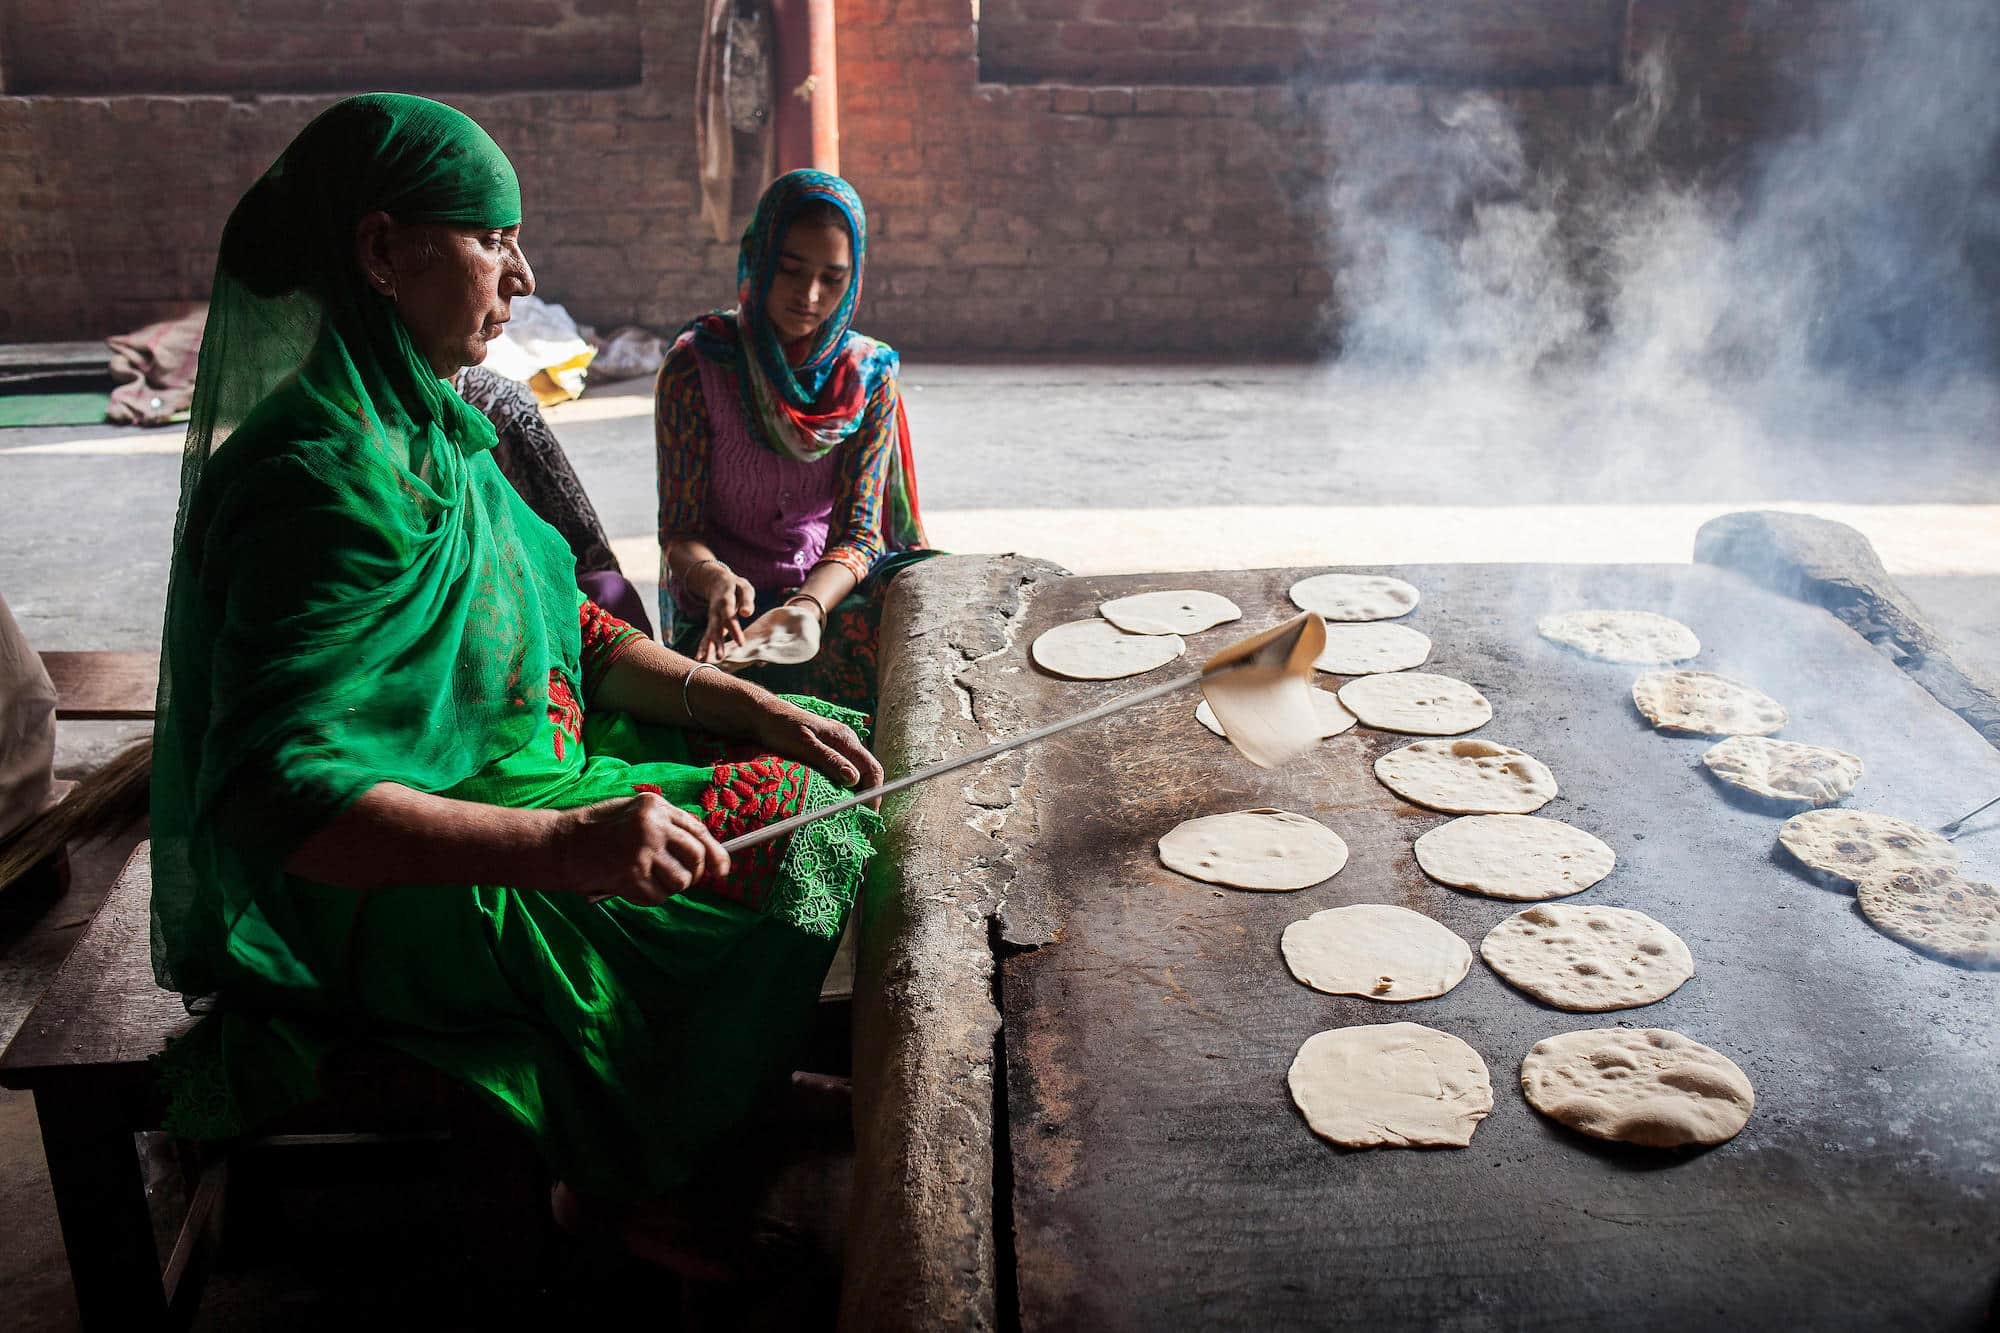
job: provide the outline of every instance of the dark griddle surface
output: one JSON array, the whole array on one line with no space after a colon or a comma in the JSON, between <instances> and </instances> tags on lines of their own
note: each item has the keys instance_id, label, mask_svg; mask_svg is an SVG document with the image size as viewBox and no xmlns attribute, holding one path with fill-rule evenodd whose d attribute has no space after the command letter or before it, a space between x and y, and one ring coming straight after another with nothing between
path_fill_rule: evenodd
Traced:
<instances>
[{"instance_id":1,"label":"dark griddle surface","mask_svg":"<svg viewBox=\"0 0 2000 1333\"><path fill-rule=\"evenodd\" d=\"M1012 917L1059 929L1054 943L1007 958L1002 991L1020 1322L1028 1328L1966 1327L1984 1318L2000 1266L2000 978L1923 958L1870 928L1848 895L1812 885L1776 858L1777 816L1732 802L1697 762L1707 742L1652 732L1628 698L1638 668L1585 660L1535 636L1538 613L1595 606L1657 608L1694 626L1705 649L1691 664L1757 683L1791 709L1787 736L1861 754L1868 772L1848 802L1937 825L2000 790L2000 756L1834 618L1707 567L1434 566L1390 570L1424 591L1408 622L1436 640L1429 669L1474 682L1497 710L1478 735L1525 749L1552 765L1563 793L1540 813L1598 832L1621 858L1613 876L1575 900L1640 908L1677 930L1695 954L1696 977L1662 1004L1604 1015L1561 1014L1506 987L1481 961L1447 997L1399 1005L1320 995L1291 980L1278 949L1283 926L1325 906L1386 901L1432 914L1473 944L1520 905L1459 893L1427 881L1409 851L1414 837L1448 818L1403 804L1372 777L1372 758L1409 740L1357 728L1281 774L1254 770L1192 720L1193 696L1149 705L1039 747L1021 798L1035 801L1037 840L1013 847ZM1604 1145L1558 1128L1529 1109L1518 1091L1518 1062L1541 1036L1618 1023L1679 1030L1732 1056L1756 1084L1758 1108L1741 1136L1705 1154ZM1497 1104L1467 1150L1341 1152L1315 1138L1290 1103L1284 1074L1301 1041L1324 1028L1406 1019L1459 1035L1487 1060ZM1267 804L1318 816L1347 839L1352 858L1333 882L1295 894L1253 894L1192 883L1159 866L1153 840L1183 818ZM1189 660L1286 614L1292 571L1067 579L1039 595L1014 650L973 669L975 691L1009 693L1027 717L1057 718L1147 681L1059 682L1020 665L1033 634L1141 588L1207 587L1236 599L1246 619L1192 638ZM1990 873L1992 854L1975 838L1968 859Z\"/></svg>"}]
</instances>

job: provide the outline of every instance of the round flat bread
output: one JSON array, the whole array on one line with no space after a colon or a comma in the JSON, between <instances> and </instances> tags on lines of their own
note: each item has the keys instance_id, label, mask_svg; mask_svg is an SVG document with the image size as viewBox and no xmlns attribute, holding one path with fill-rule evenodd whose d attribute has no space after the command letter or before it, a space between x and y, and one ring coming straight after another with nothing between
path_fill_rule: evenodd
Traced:
<instances>
[{"instance_id":1,"label":"round flat bread","mask_svg":"<svg viewBox=\"0 0 2000 1333\"><path fill-rule=\"evenodd\" d=\"M1312 689L1311 704L1319 724L1319 739L1325 739L1343 733L1356 725L1356 718L1342 704L1332 690ZM1195 717L1203 726L1216 735L1226 737L1227 733L1218 721L1210 704L1205 699L1196 706Z\"/></svg>"},{"instance_id":2,"label":"round flat bread","mask_svg":"<svg viewBox=\"0 0 2000 1333\"><path fill-rule=\"evenodd\" d=\"M1217 594L1199 590L1170 590L1138 594L1108 601L1099 606L1100 615L1111 624L1126 632L1145 635L1192 634L1241 618L1241 610L1230 600Z\"/></svg>"},{"instance_id":3,"label":"round flat bread","mask_svg":"<svg viewBox=\"0 0 2000 1333\"><path fill-rule=\"evenodd\" d=\"M1147 635L1127 634L1102 619L1088 619L1061 624L1041 634L1030 649L1034 662L1050 673L1074 679L1114 679L1148 672L1182 656L1186 643L1177 635Z\"/></svg>"},{"instance_id":4,"label":"round flat bread","mask_svg":"<svg viewBox=\"0 0 2000 1333\"><path fill-rule=\"evenodd\" d=\"M1348 682L1339 691L1340 702L1365 725L1380 730L1423 735L1458 735L1485 725L1494 716L1490 703L1474 686L1451 677L1412 671L1364 676Z\"/></svg>"},{"instance_id":5,"label":"round flat bread","mask_svg":"<svg viewBox=\"0 0 2000 1333\"><path fill-rule=\"evenodd\" d=\"M1297 980L1324 993L1358 995L1385 1001L1419 1000L1445 994L1462 981L1470 968L1471 952L1464 940L1431 917L1396 905L1359 904L1322 910L1285 927L1280 945L1287 964Z\"/></svg>"},{"instance_id":6,"label":"round flat bread","mask_svg":"<svg viewBox=\"0 0 2000 1333\"><path fill-rule=\"evenodd\" d=\"M1545 764L1522 751L1484 739L1424 740L1380 756L1373 766L1379 781L1411 803L1447 813L1532 813L1558 794L1556 780Z\"/></svg>"},{"instance_id":7,"label":"round flat bread","mask_svg":"<svg viewBox=\"0 0 2000 1333\"><path fill-rule=\"evenodd\" d=\"M755 620L745 629L743 641L724 650L719 659L723 665L747 665L755 663L796 664L812 660L818 653L821 643L821 625L816 617L804 611L780 607Z\"/></svg>"},{"instance_id":8,"label":"round flat bread","mask_svg":"<svg viewBox=\"0 0 2000 1333\"><path fill-rule=\"evenodd\" d=\"M1294 1100L1314 1133L1340 1146L1465 1147L1493 1105L1491 1082L1485 1065L1475 1050L1457 1037L1415 1023L1352 1026L1317 1033L1304 1042L1288 1071L1288 1083Z\"/></svg>"},{"instance_id":9,"label":"round flat bread","mask_svg":"<svg viewBox=\"0 0 2000 1333\"><path fill-rule=\"evenodd\" d=\"M1597 1138L1660 1147L1723 1143L1743 1129L1755 1104L1750 1080L1733 1061L1699 1042L1669 1030L1610 1028L1568 1032L1537 1042L1522 1064L1521 1085L1529 1105L1570 1128Z\"/></svg>"},{"instance_id":10,"label":"round flat bread","mask_svg":"<svg viewBox=\"0 0 2000 1333\"><path fill-rule=\"evenodd\" d=\"M1961 859L1955 846L1941 835L1900 818L1866 810L1830 809L1805 811L1788 819L1779 832L1779 845L1807 869L1850 887L1871 872L1929 868L1956 869Z\"/></svg>"},{"instance_id":11,"label":"round flat bread","mask_svg":"<svg viewBox=\"0 0 2000 1333\"><path fill-rule=\"evenodd\" d=\"M1329 573L1309 577L1293 584L1289 591L1290 598L1300 609L1315 612L1328 621L1356 622L1392 619L1406 614L1418 604L1420 593L1415 587L1401 580L1386 576L1339 573Z\"/></svg>"},{"instance_id":12,"label":"round flat bread","mask_svg":"<svg viewBox=\"0 0 2000 1333\"><path fill-rule=\"evenodd\" d=\"M1491 814L1459 818L1430 830L1416 840L1413 851L1421 868L1432 880L1494 898L1521 901L1547 900L1581 892L1608 876L1615 864L1613 849L1591 834L1557 820L1527 815Z\"/></svg>"},{"instance_id":13,"label":"round flat bread","mask_svg":"<svg viewBox=\"0 0 2000 1333\"><path fill-rule=\"evenodd\" d=\"M1320 883L1334 876L1346 863L1348 850L1343 840L1326 826L1296 813L1265 808L1196 818L1177 825L1159 840L1159 853L1165 866L1189 877L1226 886L1263 891L1291 891Z\"/></svg>"},{"instance_id":14,"label":"round flat bread","mask_svg":"<svg viewBox=\"0 0 2000 1333\"><path fill-rule=\"evenodd\" d=\"M1326 627L1326 645L1314 662L1316 670L1343 675L1356 676L1403 670L1421 665L1428 657L1433 644L1428 636L1408 626L1394 623L1368 623L1332 624Z\"/></svg>"},{"instance_id":15,"label":"round flat bread","mask_svg":"<svg viewBox=\"0 0 2000 1333\"><path fill-rule=\"evenodd\" d=\"M1765 799L1793 805L1818 806L1829 804L1849 794L1863 774L1863 761L1857 756L1840 750L1765 737L1735 736L1711 746L1702 756L1702 763L1720 780Z\"/></svg>"},{"instance_id":16,"label":"round flat bread","mask_svg":"<svg viewBox=\"0 0 2000 1333\"><path fill-rule=\"evenodd\" d=\"M1500 922L1482 939L1481 957L1508 983L1559 1010L1598 1012L1648 1005L1669 996L1694 974L1693 958L1682 939L1656 920L1637 910L1584 904L1543 903Z\"/></svg>"},{"instance_id":17,"label":"round flat bread","mask_svg":"<svg viewBox=\"0 0 2000 1333\"><path fill-rule=\"evenodd\" d=\"M1767 735L1782 729L1789 719L1784 707L1755 688L1712 673L1682 669L1648 673L1635 680L1632 692L1635 705L1654 727L1663 731L1699 735Z\"/></svg>"},{"instance_id":18,"label":"round flat bread","mask_svg":"<svg viewBox=\"0 0 2000 1333\"><path fill-rule=\"evenodd\" d=\"M1538 632L1545 638L1601 660L1648 665L1663 665L1690 659L1700 653L1700 641L1686 625L1650 611L1598 609L1547 615L1538 620Z\"/></svg>"},{"instance_id":19,"label":"round flat bread","mask_svg":"<svg viewBox=\"0 0 2000 1333\"><path fill-rule=\"evenodd\" d=\"M2000 890L1991 884L1962 877L1954 867L1900 868L1863 874L1856 894L1863 914L1882 932L1917 950L1965 967L1982 970L2000 970Z\"/></svg>"}]
</instances>

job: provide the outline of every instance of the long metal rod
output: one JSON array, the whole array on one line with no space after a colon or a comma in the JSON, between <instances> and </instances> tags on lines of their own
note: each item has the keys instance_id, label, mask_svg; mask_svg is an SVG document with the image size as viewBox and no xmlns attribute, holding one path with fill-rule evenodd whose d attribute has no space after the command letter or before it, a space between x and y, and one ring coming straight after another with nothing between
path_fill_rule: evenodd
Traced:
<instances>
[{"instance_id":1,"label":"long metal rod","mask_svg":"<svg viewBox=\"0 0 2000 1333\"><path fill-rule=\"evenodd\" d=\"M848 810L891 793L982 761L1200 682L1205 673L1197 671L1119 697L1086 712L901 776L823 807L791 817L723 842L723 848L731 853L769 841L807 823ZM1233 664L1211 674L1221 675L1244 664Z\"/></svg>"},{"instance_id":2,"label":"long metal rod","mask_svg":"<svg viewBox=\"0 0 2000 1333\"><path fill-rule=\"evenodd\" d=\"M2000 804L2000 797L1995 797L1963 816L1943 826L1939 831L1949 840L1956 838L1962 831L1966 822L1986 810Z\"/></svg>"}]
</instances>

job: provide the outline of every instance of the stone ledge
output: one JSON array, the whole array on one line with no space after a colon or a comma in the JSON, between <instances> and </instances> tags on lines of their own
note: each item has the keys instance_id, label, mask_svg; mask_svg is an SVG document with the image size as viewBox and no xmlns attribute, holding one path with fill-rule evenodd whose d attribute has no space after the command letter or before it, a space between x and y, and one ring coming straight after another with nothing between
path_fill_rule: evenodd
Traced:
<instances>
[{"instance_id":1,"label":"stone ledge","mask_svg":"<svg viewBox=\"0 0 2000 1333\"><path fill-rule=\"evenodd\" d=\"M1989 743L2000 749L2000 684L1962 666L1916 605L1890 578L1868 539L1850 526L1809 515L1770 511L1742 511L1711 519L1697 531L1694 560L1732 570L1784 595L1826 609L1897 664L1939 702L1965 720Z\"/></svg>"}]
</instances>

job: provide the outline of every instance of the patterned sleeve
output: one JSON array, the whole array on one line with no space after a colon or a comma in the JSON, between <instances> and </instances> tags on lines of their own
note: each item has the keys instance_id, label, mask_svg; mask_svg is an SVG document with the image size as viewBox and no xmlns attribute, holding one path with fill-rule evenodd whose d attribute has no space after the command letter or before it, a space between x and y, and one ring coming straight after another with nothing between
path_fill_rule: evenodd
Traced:
<instances>
[{"instance_id":1,"label":"patterned sleeve","mask_svg":"<svg viewBox=\"0 0 2000 1333\"><path fill-rule=\"evenodd\" d=\"M897 430L898 387L893 376L885 377L869 400L862 424L840 449L835 500L829 526L828 543L821 560L841 563L862 581L888 550L883 530L883 511L890 468L898 447Z\"/></svg>"},{"instance_id":2,"label":"patterned sleeve","mask_svg":"<svg viewBox=\"0 0 2000 1333\"><path fill-rule=\"evenodd\" d=\"M646 632L613 615L585 596L580 596L579 613L582 643L581 658L582 688L586 701L596 693L605 675L635 642L650 637Z\"/></svg>"},{"instance_id":3,"label":"patterned sleeve","mask_svg":"<svg viewBox=\"0 0 2000 1333\"><path fill-rule=\"evenodd\" d=\"M657 376L654 414L659 505L659 538L662 552L675 537L700 535L704 531L708 465L710 453L710 426L696 354L691 347L679 346L670 351Z\"/></svg>"}]
</instances>

